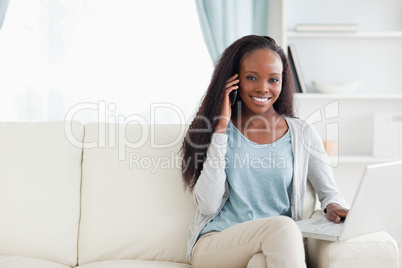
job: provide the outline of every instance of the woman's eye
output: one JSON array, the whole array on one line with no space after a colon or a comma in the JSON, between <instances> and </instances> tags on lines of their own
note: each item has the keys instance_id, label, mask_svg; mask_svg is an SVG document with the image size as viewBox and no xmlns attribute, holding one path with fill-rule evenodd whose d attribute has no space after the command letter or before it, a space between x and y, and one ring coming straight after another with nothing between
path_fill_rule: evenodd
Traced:
<instances>
[{"instance_id":1,"label":"woman's eye","mask_svg":"<svg viewBox=\"0 0 402 268\"><path fill-rule=\"evenodd\" d=\"M257 80L256 77L252 76L247 76L246 78L249 80Z\"/></svg>"},{"instance_id":2,"label":"woman's eye","mask_svg":"<svg viewBox=\"0 0 402 268\"><path fill-rule=\"evenodd\" d=\"M276 78L272 78L268 80L270 81L268 82L275 83L279 81L280 80Z\"/></svg>"}]
</instances>

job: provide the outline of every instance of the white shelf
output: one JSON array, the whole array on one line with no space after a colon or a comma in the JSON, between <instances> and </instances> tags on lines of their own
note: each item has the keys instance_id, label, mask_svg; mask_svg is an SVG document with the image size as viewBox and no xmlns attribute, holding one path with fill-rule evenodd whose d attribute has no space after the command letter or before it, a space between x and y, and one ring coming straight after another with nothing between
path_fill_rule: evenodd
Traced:
<instances>
[{"instance_id":1,"label":"white shelf","mask_svg":"<svg viewBox=\"0 0 402 268\"><path fill-rule=\"evenodd\" d=\"M305 32L298 32L290 31L286 33L287 37L308 38L402 38L402 31L393 31L359 32Z\"/></svg>"},{"instance_id":2,"label":"white shelf","mask_svg":"<svg viewBox=\"0 0 402 268\"><path fill-rule=\"evenodd\" d=\"M295 98L300 99L325 99L340 99L349 100L347 99L356 100L402 100L402 94L339 94L317 93L295 93Z\"/></svg>"},{"instance_id":3,"label":"white shelf","mask_svg":"<svg viewBox=\"0 0 402 268\"><path fill-rule=\"evenodd\" d=\"M330 156L329 158L332 163L347 164L372 164L389 162L400 161L402 160L402 158L388 158L376 157L368 155L340 155L338 159L334 156Z\"/></svg>"}]
</instances>

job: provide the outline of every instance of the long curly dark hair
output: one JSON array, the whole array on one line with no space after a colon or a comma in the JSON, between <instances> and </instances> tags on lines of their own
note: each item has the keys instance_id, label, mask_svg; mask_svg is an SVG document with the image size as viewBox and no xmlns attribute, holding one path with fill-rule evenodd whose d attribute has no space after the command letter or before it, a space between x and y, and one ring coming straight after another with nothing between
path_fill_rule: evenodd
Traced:
<instances>
[{"instance_id":1,"label":"long curly dark hair","mask_svg":"<svg viewBox=\"0 0 402 268\"><path fill-rule=\"evenodd\" d=\"M226 83L228 79L239 72L242 59L257 49L268 49L280 56L283 65L282 82L282 89L280 94L273 106L275 110L280 114L289 117L294 117L293 104L293 99L294 87L292 74L287 57L282 48L277 45L273 38L266 36L248 35L237 40L224 51L217 62L212 78L206 93L198 111L194 119L190 125L181 148L182 164L181 166L184 185L192 191L201 173L206 156L207 151L219 117L224 96ZM232 118L235 113L236 115L238 104L232 106ZM242 102L241 98L237 97L237 101Z\"/></svg>"}]
</instances>

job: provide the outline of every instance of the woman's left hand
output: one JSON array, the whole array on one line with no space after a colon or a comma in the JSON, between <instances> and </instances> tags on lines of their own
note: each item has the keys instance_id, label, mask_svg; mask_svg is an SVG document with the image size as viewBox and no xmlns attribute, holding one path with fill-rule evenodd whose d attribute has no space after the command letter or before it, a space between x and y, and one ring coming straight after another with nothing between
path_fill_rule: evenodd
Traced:
<instances>
[{"instance_id":1,"label":"woman's left hand","mask_svg":"<svg viewBox=\"0 0 402 268\"><path fill-rule=\"evenodd\" d=\"M347 215L349 210L345 208L338 204L334 203L330 203L326 208L327 216L328 219L334 221L335 223L339 223L340 222L342 218L346 218Z\"/></svg>"}]
</instances>

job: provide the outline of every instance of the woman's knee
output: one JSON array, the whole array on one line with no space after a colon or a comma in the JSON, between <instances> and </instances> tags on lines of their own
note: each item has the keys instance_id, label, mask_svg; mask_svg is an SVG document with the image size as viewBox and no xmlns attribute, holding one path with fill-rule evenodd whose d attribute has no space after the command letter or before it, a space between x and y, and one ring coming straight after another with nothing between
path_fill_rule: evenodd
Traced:
<instances>
[{"instance_id":1,"label":"woman's knee","mask_svg":"<svg viewBox=\"0 0 402 268\"><path fill-rule=\"evenodd\" d=\"M302 237L301 232L294 220L292 218L285 216L279 216L272 219L272 224L271 228L275 230L275 232L279 232L287 235L293 237Z\"/></svg>"},{"instance_id":2,"label":"woman's knee","mask_svg":"<svg viewBox=\"0 0 402 268\"><path fill-rule=\"evenodd\" d=\"M294 227L298 228L295 222L292 218L285 216L276 216L278 217L274 217L273 220L274 224L278 226L285 226L287 228L294 228Z\"/></svg>"}]
</instances>

